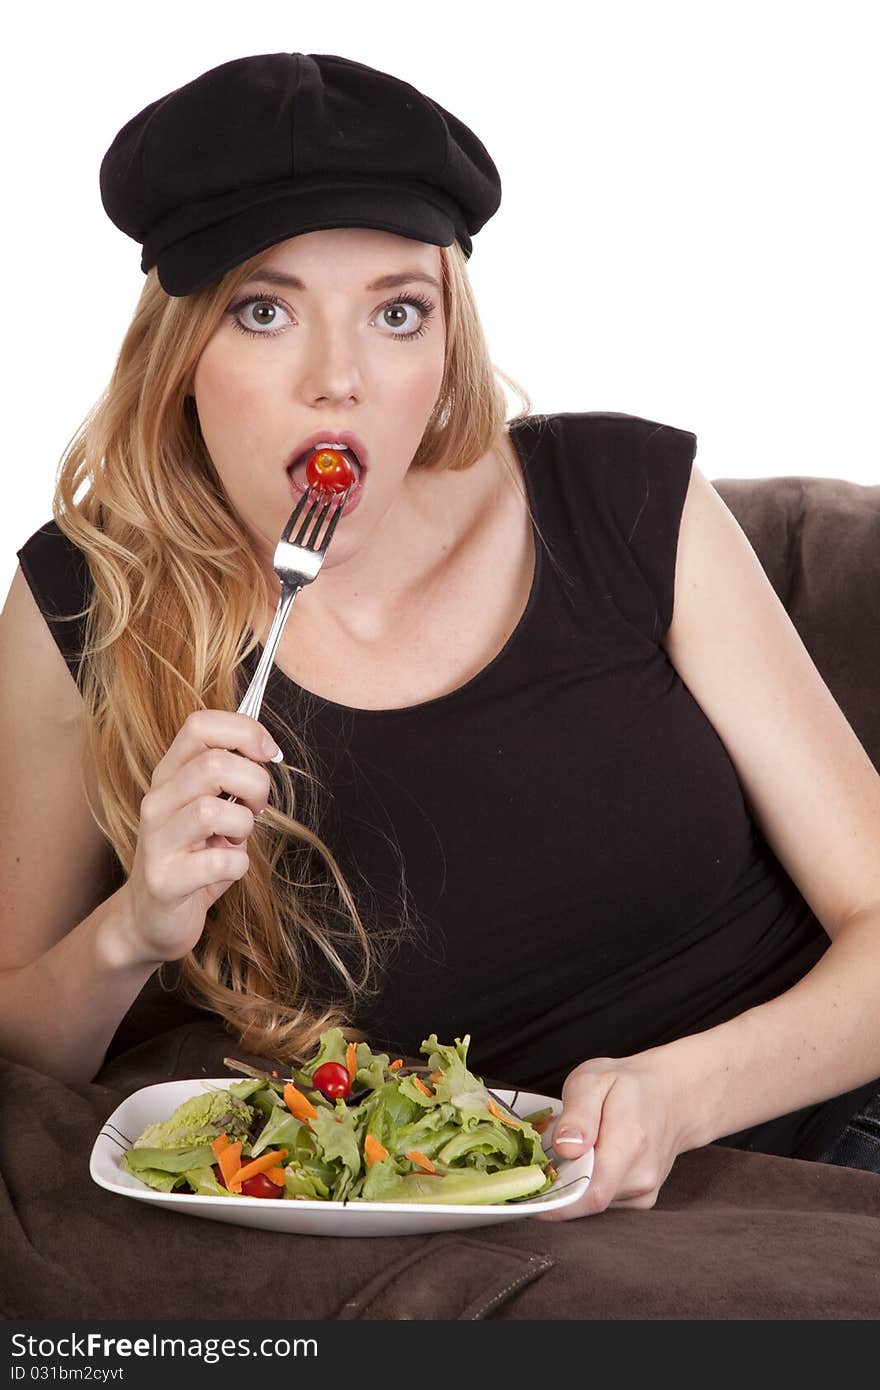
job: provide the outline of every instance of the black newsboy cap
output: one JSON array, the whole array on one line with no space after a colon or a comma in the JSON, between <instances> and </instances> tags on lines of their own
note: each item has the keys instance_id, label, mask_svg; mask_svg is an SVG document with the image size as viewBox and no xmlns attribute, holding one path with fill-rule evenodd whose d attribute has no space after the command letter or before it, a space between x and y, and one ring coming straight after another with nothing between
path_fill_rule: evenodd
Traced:
<instances>
[{"instance_id":1,"label":"black newsboy cap","mask_svg":"<svg viewBox=\"0 0 880 1390\"><path fill-rule=\"evenodd\" d=\"M334 55L276 53L239 58L214 68L147 106L117 133L101 164L100 187L103 206L114 224L142 245L141 269L146 272L155 265L164 290L176 297L200 290L254 254L298 233L333 227L371 227L445 247L457 239L466 257L472 253L472 237L500 207L501 191L499 172L482 143L461 121L408 83L358 62Z\"/></svg>"}]
</instances>

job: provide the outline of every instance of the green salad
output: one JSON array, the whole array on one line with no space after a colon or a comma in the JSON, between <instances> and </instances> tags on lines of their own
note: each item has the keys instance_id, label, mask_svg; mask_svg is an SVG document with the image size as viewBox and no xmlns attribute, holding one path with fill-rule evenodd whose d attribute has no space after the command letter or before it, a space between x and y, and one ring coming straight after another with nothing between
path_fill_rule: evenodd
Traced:
<instances>
[{"instance_id":1,"label":"green salad","mask_svg":"<svg viewBox=\"0 0 880 1390\"><path fill-rule=\"evenodd\" d=\"M167 1120L149 1125L122 1157L122 1166L151 1188L215 1196L299 1200L495 1204L538 1195L551 1188L556 1174L542 1145L541 1134L552 1114L550 1107L524 1118L513 1115L466 1066L470 1036L444 1047L434 1033L420 1045L428 1066L410 1068L363 1043L348 1043L339 1027L323 1032L316 1055L287 1079L261 1075L207 1091L182 1103Z\"/></svg>"}]
</instances>

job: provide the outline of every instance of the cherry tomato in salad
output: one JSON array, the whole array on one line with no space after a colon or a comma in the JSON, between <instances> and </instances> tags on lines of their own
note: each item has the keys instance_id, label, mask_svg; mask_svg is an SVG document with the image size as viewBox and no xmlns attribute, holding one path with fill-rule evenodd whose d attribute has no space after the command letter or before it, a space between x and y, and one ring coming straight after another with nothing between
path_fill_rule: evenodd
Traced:
<instances>
[{"instance_id":1,"label":"cherry tomato in salad","mask_svg":"<svg viewBox=\"0 0 880 1390\"><path fill-rule=\"evenodd\" d=\"M351 1089L351 1080L347 1067L335 1062L326 1062L317 1068L312 1077L313 1085L329 1099L347 1096Z\"/></svg>"},{"instance_id":2,"label":"cherry tomato in salad","mask_svg":"<svg viewBox=\"0 0 880 1390\"><path fill-rule=\"evenodd\" d=\"M277 1198L282 1196L284 1189L274 1183L263 1173L259 1173L243 1182L241 1188L242 1195L263 1198Z\"/></svg>"},{"instance_id":3,"label":"cherry tomato in salad","mask_svg":"<svg viewBox=\"0 0 880 1390\"><path fill-rule=\"evenodd\" d=\"M308 460L306 475L309 485L319 490L334 493L342 493L356 481L355 472L348 458L337 450L325 449L315 451Z\"/></svg>"},{"instance_id":4,"label":"cherry tomato in salad","mask_svg":"<svg viewBox=\"0 0 880 1390\"><path fill-rule=\"evenodd\" d=\"M275 1184L264 1174L258 1174L245 1181L241 1187L241 1195L263 1198L280 1198L283 1194L283 1188ZM213 1172L219 1185L227 1187L219 1165L213 1165Z\"/></svg>"}]
</instances>

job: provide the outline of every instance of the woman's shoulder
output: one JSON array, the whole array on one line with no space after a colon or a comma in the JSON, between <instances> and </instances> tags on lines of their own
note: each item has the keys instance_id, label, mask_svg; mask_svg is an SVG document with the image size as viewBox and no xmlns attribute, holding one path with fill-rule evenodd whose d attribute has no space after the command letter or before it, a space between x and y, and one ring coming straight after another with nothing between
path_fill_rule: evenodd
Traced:
<instances>
[{"instance_id":1,"label":"woman's shoulder","mask_svg":"<svg viewBox=\"0 0 880 1390\"><path fill-rule=\"evenodd\" d=\"M84 561L83 553L73 540L62 530L54 518L50 518L33 533L24 543L21 549L29 554L43 554L57 558L63 556L74 562Z\"/></svg>"},{"instance_id":2,"label":"woman's shoulder","mask_svg":"<svg viewBox=\"0 0 880 1390\"><path fill-rule=\"evenodd\" d=\"M46 621L73 674L77 674L84 637L85 623L84 610L88 607L91 590L91 575L84 552L63 531L52 518L35 531L16 552L22 571L36 602Z\"/></svg>"},{"instance_id":3,"label":"woman's shoulder","mask_svg":"<svg viewBox=\"0 0 880 1390\"><path fill-rule=\"evenodd\" d=\"M75 599L78 603L86 595L90 582L90 573L85 554L59 526L56 520L50 519L34 532L16 552L22 569L32 588L41 592L34 594L39 599L43 595L55 612L70 611L70 602Z\"/></svg>"},{"instance_id":4,"label":"woman's shoulder","mask_svg":"<svg viewBox=\"0 0 880 1390\"><path fill-rule=\"evenodd\" d=\"M669 438L696 442L696 436L692 431L648 417L623 412L590 410L531 414L512 421L510 426L541 437L562 438L569 436L576 441L589 443L597 448L634 447L639 449L655 436L663 434Z\"/></svg>"},{"instance_id":5,"label":"woman's shoulder","mask_svg":"<svg viewBox=\"0 0 880 1390\"><path fill-rule=\"evenodd\" d=\"M570 411L528 417L523 423L521 453L543 531L564 561L568 554L573 572L599 570L623 614L653 642L657 643L671 620L677 535L696 450L695 433L645 416L609 411Z\"/></svg>"},{"instance_id":6,"label":"woman's shoulder","mask_svg":"<svg viewBox=\"0 0 880 1390\"><path fill-rule=\"evenodd\" d=\"M626 522L633 505L639 506L653 480L668 480L676 494L687 481L697 449L697 437L692 431L639 415L608 411L571 411L526 416L511 424L528 475L554 477L584 489L597 505L611 505Z\"/></svg>"}]
</instances>

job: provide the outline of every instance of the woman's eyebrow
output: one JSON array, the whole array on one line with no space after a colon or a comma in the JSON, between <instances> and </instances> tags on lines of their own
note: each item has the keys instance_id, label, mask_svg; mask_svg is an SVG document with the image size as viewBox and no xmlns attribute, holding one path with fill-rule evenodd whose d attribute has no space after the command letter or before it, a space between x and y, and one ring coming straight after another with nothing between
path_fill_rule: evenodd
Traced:
<instances>
[{"instance_id":1,"label":"woman's eyebrow","mask_svg":"<svg viewBox=\"0 0 880 1390\"><path fill-rule=\"evenodd\" d=\"M435 278L420 269L386 274L366 285L365 290L371 291L389 288L396 288L413 281L421 281L433 285L439 293L441 285ZM249 282L258 280L275 285L306 291L307 287L300 278L279 271L261 270L252 275Z\"/></svg>"}]
</instances>

